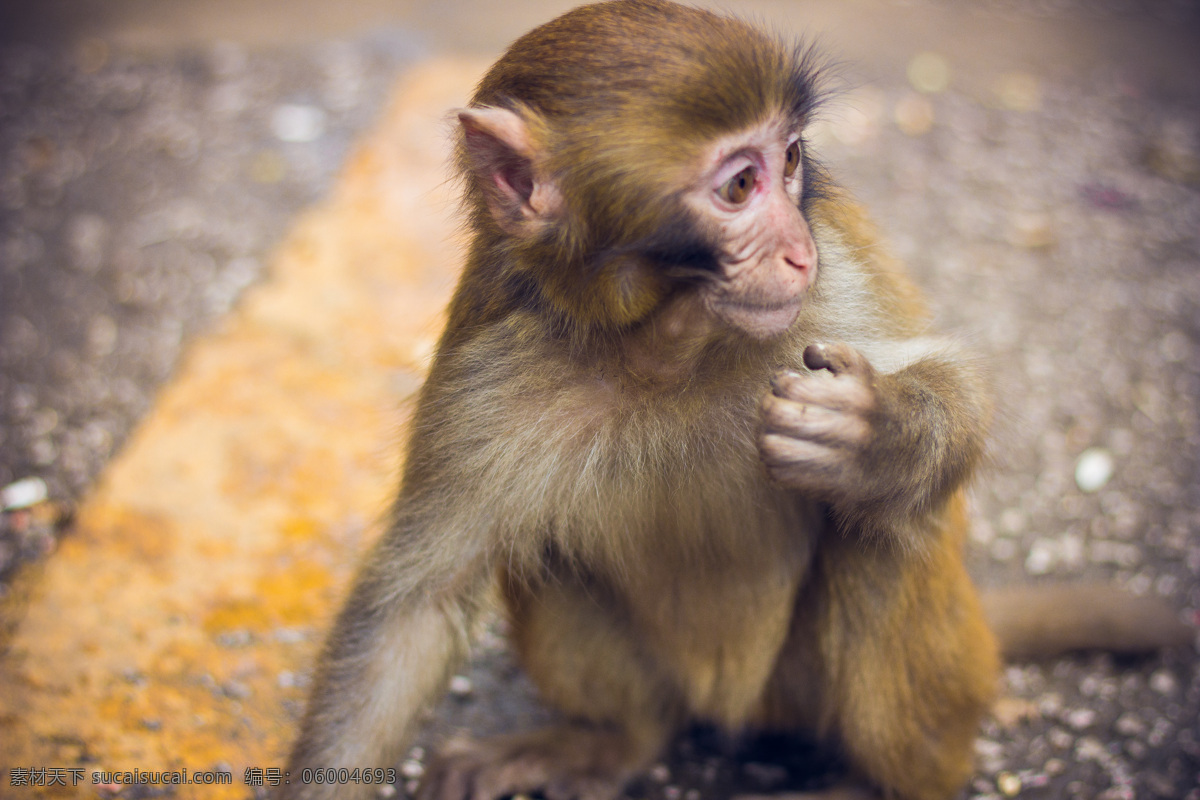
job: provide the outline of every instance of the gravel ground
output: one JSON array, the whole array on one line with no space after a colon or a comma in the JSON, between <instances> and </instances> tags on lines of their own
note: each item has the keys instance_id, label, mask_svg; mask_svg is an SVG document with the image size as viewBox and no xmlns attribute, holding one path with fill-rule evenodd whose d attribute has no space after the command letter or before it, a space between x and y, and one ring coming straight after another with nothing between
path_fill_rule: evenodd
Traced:
<instances>
[{"instance_id":1,"label":"gravel ground","mask_svg":"<svg viewBox=\"0 0 1200 800\"><path fill-rule=\"evenodd\" d=\"M990 467L977 488L972 570L984 584L1064 577L1106 578L1136 594L1158 594L1194 618L1200 602L1200 102L1144 80L1119 63L1068 80L1024 73L997 74L970 92L949 79L955 68L932 55L844 97L818 135L826 160L872 209L896 252L910 263L949 328L960 332L992 363L1002 410ZM46 482L53 510L0 517L0 574L53 549L57 527L170 375L184 342L210 325L262 271L264 257L297 212L323 194L350 141L377 113L396 72L424 53L421 37L392 34L254 53L229 45L155 57L112 51L97 43L66 51L47 46L0 46L0 487L31 475ZM1193 653L1170 653L1132 662L1095 654L1007 669L1007 686L1024 718L989 721L978 743L980 773L966 794L973 797L1200 798L1200 664ZM777 759L778 743L762 743L732 760L725 745L704 732L686 740L632 795L694 800L809 783L816 759ZM497 729L543 717L494 629L438 714L436 729ZM990 8L1028 19L1143 13L1195 27L1197 3L989 0ZM421 750L404 767L409 778L420 773Z\"/></svg>"},{"instance_id":2,"label":"gravel ground","mask_svg":"<svg viewBox=\"0 0 1200 800\"><path fill-rule=\"evenodd\" d=\"M264 260L296 214L324 194L356 134L374 119L399 70L425 53L419 38L395 32L364 40L253 53L229 43L166 57L113 53L95 39L77 50L9 44L0 47L0 487L31 477L43 480L56 507L50 514L6 516L0 528L0 579L18 562L52 550L56 527L151 403L157 387L169 377L187 339L209 327L263 271Z\"/></svg>"}]
</instances>

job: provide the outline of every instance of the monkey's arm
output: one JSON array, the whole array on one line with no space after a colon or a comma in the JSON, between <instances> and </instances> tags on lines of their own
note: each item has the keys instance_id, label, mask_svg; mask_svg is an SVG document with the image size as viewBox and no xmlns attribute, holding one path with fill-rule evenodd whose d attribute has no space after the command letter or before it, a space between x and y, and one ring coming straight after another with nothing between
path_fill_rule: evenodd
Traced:
<instances>
[{"instance_id":1,"label":"monkey's arm","mask_svg":"<svg viewBox=\"0 0 1200 800\"><path fill-rule=\"evenodd\" d=\"M441 351L421 392L411 431L402 488L384 535L366 555L319 658L306 715L289 760L290 785L280 796L286 800L314 800L371 797L378 786L363 784L301 784L304 768L388 768L398 763L420 713L441 695L454 669L466 654L468 634L494 583L495 516L480 495L490 480L483 466L466 455L478 441L497 438L497 420L475 412L474 405L480 402L479 380L467 380L459 353Z\"/></svg>"},{"instance_id":2,"label":"monkey's arm","mask_svg":"<svg viewBox=\"0 0 1200 800\"><path fill-rule=\"evenodd\" d=\"M831 505L838 519L870 535L899 536L902 544L920 547L921 517L939 510L950 494L964 482L982 453L988 406L980 379L966 361L935 353L888 374L877 371L862 353L847 344L811 345L804 352L805 365L813 372L803 375L788 371L777 375L762 402L763 431L759 451L772 477L781 483Z\"/></svg>"},{"instance_id":3,"label":"monkey's arm","mask_svg":"<svg viewBox=\"0 0 1200 800\"><path fill-rule=\"evenodd\" d=\"M441 521L401 512L387 535L369 553L321 654L304 722L288 764L290 784L280 796L291 800L370 797L377 787L364 784L301 783L304 768L372 769L397 765L419 713L443 692L446 682L465 653L468 632L490 586L489 571L482 555L465 558L456 566L435 551ZM455 551L447 544L442 554Z\"/></svg>"}]
</instances>

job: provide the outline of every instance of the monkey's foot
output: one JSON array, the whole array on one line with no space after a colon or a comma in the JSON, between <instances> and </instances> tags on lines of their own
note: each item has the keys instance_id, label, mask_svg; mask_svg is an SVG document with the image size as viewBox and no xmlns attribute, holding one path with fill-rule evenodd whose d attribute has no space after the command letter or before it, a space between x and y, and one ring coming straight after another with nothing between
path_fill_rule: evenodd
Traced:
<instances>
[{"instance_id":1,"label":"monkey's foot","mask_svg":"<svg viewBox=\"0 0 1200 800\"><path fill-rule=\"evenodd\" d=\"M518 794L538 794L549 800L612 800L642 763L629 739L616 731L564 726L526 734L481 740L457 739L446 744L431 763L418 792L418 800L495 800Z\"/></svg>"}]
</instances>

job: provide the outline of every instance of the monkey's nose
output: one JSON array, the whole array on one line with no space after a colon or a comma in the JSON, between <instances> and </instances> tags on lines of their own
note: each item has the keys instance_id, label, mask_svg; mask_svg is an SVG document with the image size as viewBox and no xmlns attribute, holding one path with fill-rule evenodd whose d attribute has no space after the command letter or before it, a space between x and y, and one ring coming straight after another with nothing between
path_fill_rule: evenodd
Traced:
<instances>
[{"instance_id":1,"label":"monkey's nose","mask_svg":"<svg viewBox=\"0 0 1200 800\"><path fill-rule=\"evenodd\" d=\"M781 254L785 263L790 267L804 273L811 273L815 268L817 261L817 253L815 245L808 231L807 226L804 226L797 236L783 243Z\"/></svg>"}]
</instances>

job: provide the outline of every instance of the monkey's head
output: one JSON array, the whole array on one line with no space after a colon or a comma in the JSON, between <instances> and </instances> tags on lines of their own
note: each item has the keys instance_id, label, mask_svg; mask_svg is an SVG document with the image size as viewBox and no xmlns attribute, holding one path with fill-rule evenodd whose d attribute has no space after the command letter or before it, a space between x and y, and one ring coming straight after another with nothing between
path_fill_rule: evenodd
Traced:
<instances>
[{"instance_id":1,"label":"monkey's head","mask_svg":"<svg viewBox=\"0 0 1200 800\"><path fill-rule=\"evenodd\" d=\"M809 158L802 133L819 97L811 52L788 45L740 21L659 0L622 0L579 8L519 38L483 79L469 107L459 113L463 134L459 160L468 181L467 200L482 242L504 255L491 262L513 265L512 283L523 286L563 320L592 329L621 330L640 323L673 298L686 297L716 323L761 340L774 338L790 328L817 273L817 251L804 213L818 186L818 170Z\"/></svg>"}]
</instances>

